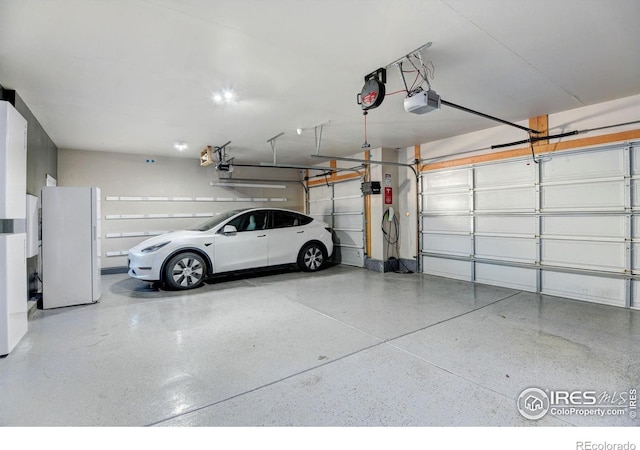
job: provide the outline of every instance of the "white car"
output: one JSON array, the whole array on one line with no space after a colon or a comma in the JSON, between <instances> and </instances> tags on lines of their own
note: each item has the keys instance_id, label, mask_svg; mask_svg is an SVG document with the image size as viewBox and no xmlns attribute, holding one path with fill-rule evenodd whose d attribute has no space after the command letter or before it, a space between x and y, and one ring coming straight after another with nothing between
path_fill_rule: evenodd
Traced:
<instances>
[{"instance_id":1,"label":"white car","mask_svg":"<svg viewBox=\"0 0 640 450\"><path fill-rule=\"evenodd\" d=\"M215 274L277 265L297 264L303 272L320 270L333 253L332 231L326 223L294 211L270 208L252 208L221 213L194 228L168 233L148 239L129 250L129 276L151 282L161 281L173 289L190 289L200 286L206 277Z\"/></svg>"}]
</instances>

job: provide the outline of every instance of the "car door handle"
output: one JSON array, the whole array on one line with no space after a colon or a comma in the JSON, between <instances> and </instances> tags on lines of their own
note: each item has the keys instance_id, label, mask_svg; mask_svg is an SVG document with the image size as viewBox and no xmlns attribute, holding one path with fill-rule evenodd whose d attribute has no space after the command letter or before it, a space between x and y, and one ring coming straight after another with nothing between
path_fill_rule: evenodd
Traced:
<instances>
[{"instance_id":1,"label":"car door handle","mask_svg":"<svg viewBox=\"0 0 640 450\"><path fill-rule=\"evenodd\" d=\"M302 231L298 231L297 234L301 234L304 233L304 230L300 230Z\"/></svg>"},{"instance_id":2,"label":"car door handle","mask_svg":"<svg viewBox=\"0 0 640 450\"><path fill-rule=\"evenodd\" d=\"M265 234L257 236L259 238L264 237L267 235Z\"/></svg>"}]
</instances>

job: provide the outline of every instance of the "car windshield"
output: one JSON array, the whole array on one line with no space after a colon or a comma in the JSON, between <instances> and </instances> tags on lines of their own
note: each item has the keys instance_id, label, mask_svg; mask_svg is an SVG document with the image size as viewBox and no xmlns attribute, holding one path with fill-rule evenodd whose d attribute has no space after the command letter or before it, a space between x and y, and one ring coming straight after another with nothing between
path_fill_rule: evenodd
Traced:
<instances>
[{"instance_id":1,"label":"car windshield","mask_svg":"<svg viewBox=\"0 0 640 450\"><path fill-rule=\"evenodd\" d=\"M219 213L213 217L202 223L194 227L187 229L194 231L206 231L212 229L226 220L240 213L245 210L235 210L226 212Z\"/></svg>"}]
</instances>

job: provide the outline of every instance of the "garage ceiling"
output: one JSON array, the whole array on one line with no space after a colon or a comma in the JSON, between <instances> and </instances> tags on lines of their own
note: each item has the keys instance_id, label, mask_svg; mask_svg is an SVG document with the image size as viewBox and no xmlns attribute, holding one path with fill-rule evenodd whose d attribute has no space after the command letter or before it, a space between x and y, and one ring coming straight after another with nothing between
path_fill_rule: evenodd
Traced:
<instances>
[{"instance_id":1,"label":"garage ceiling","mask_svg":"<svg viewBox=\"0 0 640 450\"><path fill-rule=\"evenodd\" d=\"M197 159L202 147L230 142L229 155L244 163L273 162L273 154L268 139L284 131L276 143L278 164L318 163L308 156L315 153L314 126L324 123L320 153L344 157L360 152L364 140L363 113L356 101L365 75L430 41L434 44L422 55L436 68L430 84L444 99L512 122L640 93L640 40L638 34L640 3L636 0L425 0L410 1L300 0L0 0L0 85L17 90L59 148L191 157ZM401 148L498 125L486 119L444 106L440 111L418 116L404 112L403 94L388 95L383 104L367 115L367 140L371 147ZM211 95L232 87L237 97L233 104L215 105ZM396 69L389 69L387 93L404 88ZM173 148L176 141L188 142L189 148L180 154Z\"/></svg>"}]
</instances>

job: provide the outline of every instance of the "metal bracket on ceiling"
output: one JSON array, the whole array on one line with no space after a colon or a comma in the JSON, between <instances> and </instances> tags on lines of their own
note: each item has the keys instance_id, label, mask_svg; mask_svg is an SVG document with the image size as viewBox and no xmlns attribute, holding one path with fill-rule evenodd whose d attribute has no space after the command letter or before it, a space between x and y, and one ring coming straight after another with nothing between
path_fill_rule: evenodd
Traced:
<instances>
[{"instance_id":1,"label":"metal bracket on ceiling","mask_svg":"<svg viewBox=\"0 0 640 450\"><path fill-rule=\"evenodd\" d=\"M323 126L329 123L331 121L329 120L326 121L321 123L315 126L314 129L315 142L316 150L316 155L320 154L319 153L322 136Z\"/></svg>"},{"instance_id":2,"label":"metal bracket on ceiling","mask_svg":"<svg viewBox=\"0 0 640 450\"><path fill-rule=\"evenodd\" d=\"M432 42L428 42L403 56L388 64L385 68L388 68L403 61L403 60L408 59L412 56L417 57L421 59L420 55L423 50L430 47L432 44Z\"/></svg>"},{"instance_id":3,"label":"metal bracket on ceiling","mask_svg":"<svg viewBox=\"0 0 640 450\"><path fill-rule=\"evenodd\" d=\"M405 55L397 59L391 63L386 66L387 69L395 65L397 66L404 85L406 90L408 91L408 87L406 81L403 70L402 65L405 61L409 62L427 84L430 90L430 83L428 79L428 75L422 72L426 67L423 61L422 56L422 51L432 46L432 42L428 42ZM418 59L423 70L420 69L416 66L411 58Z\"/></svg>"},{"instance_id":4,"label":"metal bracket on ceiling","mask_svg":"<svg viewBox=\"0 0 640 450\"><path fill-rule=\"evenodd\" d=\"M286 133L282 132L266 141L270 143L272 149L273 155L273 164L276 165L277 163L277 157L275 143L276 139L280 137Z\"/></svg>"}]
</instances>

